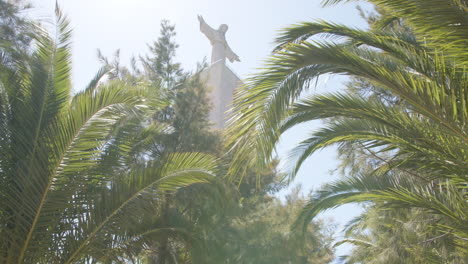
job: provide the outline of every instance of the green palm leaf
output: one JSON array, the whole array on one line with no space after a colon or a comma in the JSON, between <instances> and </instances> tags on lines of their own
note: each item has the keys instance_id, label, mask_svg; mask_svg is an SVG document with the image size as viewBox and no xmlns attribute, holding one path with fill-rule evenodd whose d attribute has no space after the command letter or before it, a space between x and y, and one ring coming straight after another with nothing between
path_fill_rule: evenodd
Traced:
<instances>
[{"instance_id":1,"label":"green palm leaf","mask_svg":"<svg viewBox=\"0 0 468 264\"><path fill-rule=\"evenodd\" d=\"M79 226L84 227L82 230L77 230L79 233L69 237L68 243L72 244L67 248L71 250L63 254L63 263L70 263L76 261L82 257L83 252L89 253L93 246L93 241L100 232L105 232L107 226L114 222L126 221L127 216L122 211L124 210L136 214L141 213L142 216L151 212L140 212L125 208L137 208L141 207L141 203L151 197L157 197L158 193L161 195L166 191L172 191L197 183L208 183L212 180L214 165L214 157L195 153L173 154L164 162L165 166L150 166L132 170L132 174L128 177L124 177L112 183L110 190L105 192L98 204L94 204L92 209L84 213L80 220Z\"/></svg>"},{"instance_id":2,"label":"green palm leaf","mask_svg":"<svg viewBox=\"0 0 468 264\"><path fill-rule=\"evenodd\" d=\"M465 89L467 82L464 72L457 73L457 69L447 70L442 60L435 70L439 73L429 79L428 72L416 73L415 69L408 71L409 65L402 65L400 61L392 57L370 49L338 44L322 44L302 43L289 45L283 50L272 56L267 65L268 69L257 77L251 80L250 86L240 91L237 95L232 125L230 131L234 136L230 142L231 146L236 146L241 141L248 142L246 149L256 149L260 155L260 162L268 160L279 137L279 125L288 114L288 109L293 101L308 87L313 79L326 73L345 74L366 78L384 87L407 102L414 112L421 115L435 123L442 125L447 132L465 144L468 138L465 127L468 111L465 106L468 99L468 94ZM242 154L242 150L236 155L240 158ZM449 84L441 88L441 84ZM253 140L253 135L259 135ZM427 57L426 53L422 59Z\"/></svg>"},{"instance_id":3,"label":"green palm leaf","mask_svg":"<svg viewBox=\"0 0 468 264\"><path fill-rule=\"evenodd\" d=\"M467 180L464 172L468 166L465 162L467 158L464 148L460 148L463 144L458 138L450 135L450 131L444 127L428 121L413 113L408 113L406 108L398 106L389 106L378 100L367 100L363 98L341 94L334 95L310 97L294 105L290 116L284 120L280 131L284 132L291 127L299 123L317 119L334 117L339 118L345 118L334 122L327 127L313 133L310 138L300 143L298 147L294 149L292 155L295 165L290 176L294 176L304 160L316 150L332 144L338 144L350 141L359 141L370 149L374 148L376 152L391 151L395 157L391 164L396 167L398 158L402 167L411 169L427 175L437 175L437 177L453 177L458 180Z\"/></svg>"},{"instance_id":4,"label":"green palm leaf","mask_svg":"<svg viewBox=\"0 0 468 264\"><path fill-rule=\"evenodd\" d=\"M465 66L468 59L468 54L466 50L468 31L467 27L468 23L468 3L464 0L399 0L395 1L391 0L368 0L372 3L385 8L390 11L390 15L394 17L402 18L413 27L418 38L427 41L427 45L443 52L453 60ZM324 0L322 5L330 5L342 2L349 2L346 0Z\"/></svg>"},{"instance_id":5,"label":"green palm leaf","mask_svg":"<svg viewBox=\"0 0 468 264\"><path fill-rule=\"evenodd\" d=\"M466 204L465 199L456 186L448 183L438 184L432 182L428 184L417 183L413 179L405 178L406 174L396 175L383 175L379 177L372 173L355 177L350 177L327 185L317 192L308 203L298 217L295 223L295 228L302 226L306 227L311 220L320 212L348 203L359 202L375 202L382 205L382 209L397 208L419 208L431 214L438 216L441 220L437 227L442 232L451 234L454 240L462 244L467 236L467 231L466 227L468 219ZM434 184L440 187L434 189Z\"/></svg>"}]
</instances>

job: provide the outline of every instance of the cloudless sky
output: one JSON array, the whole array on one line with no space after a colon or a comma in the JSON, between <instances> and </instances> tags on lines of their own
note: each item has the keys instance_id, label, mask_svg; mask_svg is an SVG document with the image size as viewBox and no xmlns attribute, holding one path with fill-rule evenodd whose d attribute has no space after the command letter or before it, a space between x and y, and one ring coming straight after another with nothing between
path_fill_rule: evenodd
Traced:
<instances>
[{"instance_id":1,"label":"cloudless sky","mask_svg":"<svg viewBox=\"0 0 468 264\"><path fill-rule=\"evenodd\" d=\"M318 20L332 21L360 28L366 28L366 22L360 17L355 4L342 4L332 7L322 8L319 0L201 0L195 1L183 0L58 0L59 5L70 20L73 30L73 65L72 78L75 91L82 90L100 67L96 54L98 48L109 58L119 48L122 64L128 64L131 56L144 55L148 50L147 45L158 38L161 19L167 19L176 25L176 40L179 45L176 62L181 62L184 69L191 70L205 57L210 61L211 47L208 40L199 30L197 15L202 15L207 23L216 29L221 24L229 24L229 29L225 36L233 51L240 56L241 62L227 64L243 79L256 72L273 47L273 41L279 30L289 25L300 22ZM335 149L329 148L315 153L304 165L292 185L300 183L306 193L339 176L329 174L337 165ZM282 137L278 150L278 155L284 162L290 149L313 130L319 128L320 122L304 124L288 132ZM33 15L45 21L53 21L55 0L33 0ZM331 217L341 225L360 212L358 206L344 206L324 214L322 218L327 219ZM311 93L317 93L340 90L345 79L341 77L321 78ZM350 247L342 247L337 251L338 255L347 251ZM360 2L367 10L371 7Z\"/></svg>"}]
</instances>

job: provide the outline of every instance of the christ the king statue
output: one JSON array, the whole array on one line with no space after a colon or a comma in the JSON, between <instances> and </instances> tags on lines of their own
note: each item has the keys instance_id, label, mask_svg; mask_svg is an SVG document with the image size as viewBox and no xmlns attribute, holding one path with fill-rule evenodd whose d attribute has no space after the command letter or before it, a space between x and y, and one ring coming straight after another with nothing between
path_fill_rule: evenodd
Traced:
<instances>
[{"instance_id":1,"label":"christ the king statue","mask_svg":"<svg viewBox=\"0 0 468 264\"><path fill-rule=\"evenodd\" d=\"M225 24L220 25L218 29L216 30L211 27L204 21L203 17L199 15L198 19L200 23L200 29L203 34L210 40L212 47L211 64L215 63L219 61L225 62L226 56L230 62L240 61L239 57L233 52L226 41L225 34L229 27Z\"/></svg>"}]
</instances>

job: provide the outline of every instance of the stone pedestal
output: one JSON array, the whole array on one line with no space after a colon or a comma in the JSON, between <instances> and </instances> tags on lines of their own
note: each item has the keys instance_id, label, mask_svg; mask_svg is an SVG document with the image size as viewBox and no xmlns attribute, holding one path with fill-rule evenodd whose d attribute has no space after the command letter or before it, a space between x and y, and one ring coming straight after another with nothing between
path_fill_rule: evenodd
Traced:
<instances>
[{"instance_id":1,"label":"stone pedestal","mask_svg":"<svg viewBox=\"0 0 468 264\"><path fill-rule=\"evenodd\" d=\"M209 117L210 122L213 123L213 128L221 130L225 128L226 121L229 115L228 111L232 105L234 90L243 84L239 77L228 67L225 65L224 61L218 61L211 65L206 70L202 72L202 77L208 90L208 97L212 106Z\"/></svg>"}]
</instances>

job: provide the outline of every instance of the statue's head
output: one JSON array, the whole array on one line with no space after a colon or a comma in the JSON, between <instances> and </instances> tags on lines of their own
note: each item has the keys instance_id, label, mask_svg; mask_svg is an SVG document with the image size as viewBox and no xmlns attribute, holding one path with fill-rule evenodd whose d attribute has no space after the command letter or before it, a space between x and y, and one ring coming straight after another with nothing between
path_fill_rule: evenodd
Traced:
<instances>
[{"instance_id":1,"label":"statue's head","mask_svg":"<svg viewBox=\"0 0 468 264\"><path fill-rule=\"evenodd\" d=\"M224 33L227 32L228 28L228 25L224 24L222 24L220 25L218 30Z\"/></svg>"}]
</instances>

